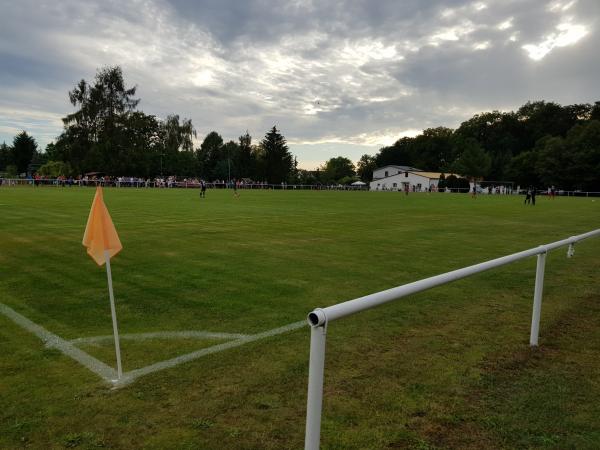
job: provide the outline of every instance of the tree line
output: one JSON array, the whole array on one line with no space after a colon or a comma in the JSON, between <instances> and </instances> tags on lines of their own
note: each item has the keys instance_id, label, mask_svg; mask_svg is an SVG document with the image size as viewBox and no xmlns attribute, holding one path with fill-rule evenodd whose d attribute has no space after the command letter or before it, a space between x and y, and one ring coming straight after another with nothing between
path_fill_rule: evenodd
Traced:
<instances>
[{"instance_id":1,"label":"tree line","mask_svg":"<svg viewBox=\"0 0 600 450\"><path fill-rule=\"evenodd\" d=\"M248 178L276 183L286 182L296 176L297 162L290 152L284 137L274 125L256 146L247 132L234 141L225 142L215 130L207 134L199 148L194 148L193 141L197 134L191 120L172 114L164 120L137 110L140 100L135 97L137 87L126 87L121 68L117 66L99 69L92 84L82 80L67 94L76 111L63 118L64 129L55 142L48 144L44 153L39 152L35 140L24 132L16 136L12 146L3 145L0 149L0 171L19 173L33 170L51 176L70 176L93 172L149 178L159 176L175 175L183 177L199 177L210 180L219 180Z\"/></svg>"},{"instance_id":2,"label":"tree line","mask_svg":"<svg viewBox=\"0 0 600 450\"><path fill-rule=\"evenodd\" d=\"M553 102L538 101L526 103L516 111L504 112L495 111L478 114L463 123L455 130L445 127L429 128L416 137L405 137L398 140L393 145L381 148L376 155L363 155L357 164L357 172L364 181L371 180L373 168L388 165L405 165L431 171L460 174L468 177L497 181L512 181L521 185L549 186L553 185L565 189L600 190L600 102L562 106Z\"/></svg>"},{"instance_id":3,"label":"tree line","mask_svg":"<svg viewBox=\"0 0 600 450\"><path fill-rule=\"evenodd\" d=\"M553 102L538 101L526 103L516 111L504 112L494 111L477 114L454 129L443 127L426 129L416 137L403 137L390 146L382 147L376 155L363 155L356 164L344 156L331 158L315 171L299 170L296 158L290 152L284 137L274 125L256 145L247 131L237 139L226 142L217 131L208 132L198 149L193 146L196 131L191 120L173 114L161 119L138 110L139 99L135 98L136 87L127 87L120 66L100 68L91 84L82 79L67 96L76 111L63 118L64 129L54 143L48 144L44 152L40 152L34 139L25 132L16 135L11 146L4 144L0 145L0 172L11 174L35 171L52 176L63 175L67 176L93 172L149 178L162 175L175 175L183 177L199 177L209 180L239 179L244 178L272 183L285 182L311 184L350 183L358 179L370 182L374 168L389 165L406 165L429 171L460 174L466 177L497 181L512 181L520 185L555 186L565 189L600 190L600 102L562 106Z\"/></svg>"}]
</instances>

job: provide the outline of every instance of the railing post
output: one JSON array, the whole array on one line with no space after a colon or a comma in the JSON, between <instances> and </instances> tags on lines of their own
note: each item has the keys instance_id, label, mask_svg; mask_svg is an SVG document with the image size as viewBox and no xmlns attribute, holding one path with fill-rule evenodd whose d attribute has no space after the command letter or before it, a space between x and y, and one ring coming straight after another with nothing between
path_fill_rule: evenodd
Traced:
<instances>
[{"instance_id":1,"label":"railing post","mask_svg":"<svg viewBox=\"0 0 600 450\"><path fill-rule=\"evenodd\" d=\"M536 276L534 296L532 319L530 338L530 347L538 346L539 329L541 310L545 266L546 252L538 254L537 261Z\"/></svg>"},{"instance_id":2,"label":"railing post","mask_svg":"<svg viewBox=\"0 0 600 450\"><path fill-rule=\"evenodd\" d=\"M309 371L306 424L305 441L305 450L318 450L320 443L321 413L322 411L323 386L326 341L326 324L318 326L311 326L311 343L310 348Z\"/></svg>"}]
</instances>

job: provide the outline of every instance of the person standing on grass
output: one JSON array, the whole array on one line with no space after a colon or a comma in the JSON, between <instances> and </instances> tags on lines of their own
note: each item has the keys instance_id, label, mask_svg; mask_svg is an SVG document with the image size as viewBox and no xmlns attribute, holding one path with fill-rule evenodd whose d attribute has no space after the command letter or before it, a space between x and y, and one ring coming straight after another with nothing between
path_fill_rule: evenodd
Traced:
<instances>
[{"instance_id":1,"label":"person standing on grass","mask_svg":"<svg viewBox=\"0 0 600 450\"><path fill-rule=\"evenodd\" d=\"M528 188L526 192L526 197L524 203L525 204L529 204L531 200L531 188Z\"/></svg>"},{"instance_id":2,"label":"person standing on grass","mask_svg":"<svg viewBox=\"0 0 600 450\"><path fill-rule=\"evenodd\" d=\"M206 184L204 180L201 180L200 183L201 187L200 194L200 198L205 198L206 186Z\"/></svg>"},{"instance_id":3,"label":"person standing on grass","mask_svg":"<svg viewBox=\"0 0 600 450\"><path fill-rule=\"evenodd\" d=\"M238 194L237 189L238 181L234 179L232 183L232 185L234 192L234 196L235 198L239 198L239 192Z\"/></svg>"},{"instance_id":4,"label":"person standing on grass","mask_svg":"<svg viewBox=\"0 0 600 450\"><path fill-rule=\"evenodd\" d=\"M476 199L477 195L476 185L474 183L471 193L471 197L475 199Z\"/></svg>"},{"instance_id":5,"label":"person standing on grass","mask_svg":"<svg viewBox=\"0 0 600 450\"><path fill-rule=\"evenodd\" d=\"M532 187L531 190L531 202L532 206L535 206L535 201L536 201L535 197L536 195L536 191L535 187Z\"/></svg>"}]
</instances>

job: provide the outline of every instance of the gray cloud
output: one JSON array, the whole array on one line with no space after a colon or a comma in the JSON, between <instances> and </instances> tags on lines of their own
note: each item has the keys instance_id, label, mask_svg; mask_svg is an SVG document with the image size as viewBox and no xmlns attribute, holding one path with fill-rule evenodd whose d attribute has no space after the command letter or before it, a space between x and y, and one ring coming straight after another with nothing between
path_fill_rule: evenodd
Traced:
<instances>
[{"instance_id":1,"label":"gray cloud","mask_svg":"<svg viewBox=\"0 0 600 450\"><path fill-rule=\"evenodd\" d=\"M214 129L233 140L248 129L257 141L275 123L287 137L302 166L308 167L340 153L355 159L406 134L437 125L454 127L475 113L493 109L514 109L530 99L545 99L568 103L600 100L598 57L600 5L596 0L518 1L385 1L351 0L345 1L189 0L88 1L67 0L59 2L4 2L0 19L0 140L9 140L21 127L31 132L43 146L61 132L60 118L72 111L66 94L81 77L91 81L98 66L121 64L128 84L137 85L143 111L163 117L172 112L192 119L201 136Z\"/></svg>"}]
</instances>

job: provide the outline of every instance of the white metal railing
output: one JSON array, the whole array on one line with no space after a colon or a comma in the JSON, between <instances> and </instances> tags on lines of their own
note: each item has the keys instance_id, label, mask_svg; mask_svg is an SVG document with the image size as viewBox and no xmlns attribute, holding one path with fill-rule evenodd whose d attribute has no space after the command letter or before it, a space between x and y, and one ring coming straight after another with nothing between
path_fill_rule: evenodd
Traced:
<instances>
[{"instance_id":1,"label":"white metal railing","mask_svg":"<svg viewBox=\"0 0 600 450\"><path fill-rule=\"evenodd\" d=\"M579 241L600 235L600 228L587 233L571 237L566 239L463 268L348 301L324 308L318 308L309 313L307 319L311 329L307 409L305 443L305 450L315 450L319 448L320 438L326 335L328 324L333 321L415 293L420 292L532 256L537 255L537 262L532 319L530 337L530 346L538 346L538 339L546 255L547 251L568 245L567 257L571 257L574 253L574 244Z\"/></svg>"},{"instance_id":2,"label":"white metal railing","mask_svg":"<svg viewBox=\"0 0 600 450\"><path fill-rule=\"evenodd\" d=\"M126 179L121 181L114 179L52 179L46 178L37 180L29 178L2 178L0 175L0 186L11 187L22 186L43 187L94 187L98 185L105 187L130 188L191 188L198 189L202 185L197 181L174 181L160 180ZM324 190L347 191L365 191L369 190L368 185L364 186L340 185L306 184L270 184L263 182L253 182L236 185L236 189L267 190ZM230 182L222 181L220 182L206 182L206 188L223 189L232 189L235 185Z\"/></svg>"},{"instance_id":3,"label":"white metal railing","mask_svg":"<svg viewBox=\"0 0 600 450\"><path fill-rule=\"evenodd\" d=\"M0 186L10 187L15 186L43 186L66 187L76 186L80 187L101 185L107 187L164 188L200 188L200 183L196 181L173 181L135 178L127 177L120 181L113 178L108 180L98 179L60 179L46 178L37 180L30 178L4 178L0 174ZM238 189L299 190L370 191L369 185L362 186L342 185L310 184L269 184L261 182L239 184ZM590 197L600 197L600 191L562 190L556 190L556 196ZM431 192L440 193L471 193L470 188L441 188ZM487 187L477 195L516 195L526 193L525 189L513 189L502 194L486 192ZM229 183L223 182L206 182L206 187L221 189L234 187ZM383 192L405 192L400 188L391 188L381 189L377 188L372 191ZM547 195L547 191L538 189L537 194L541 196ZM428 189L422 189L409 193L426 193Z\"/></svg>"}]
</instances>

